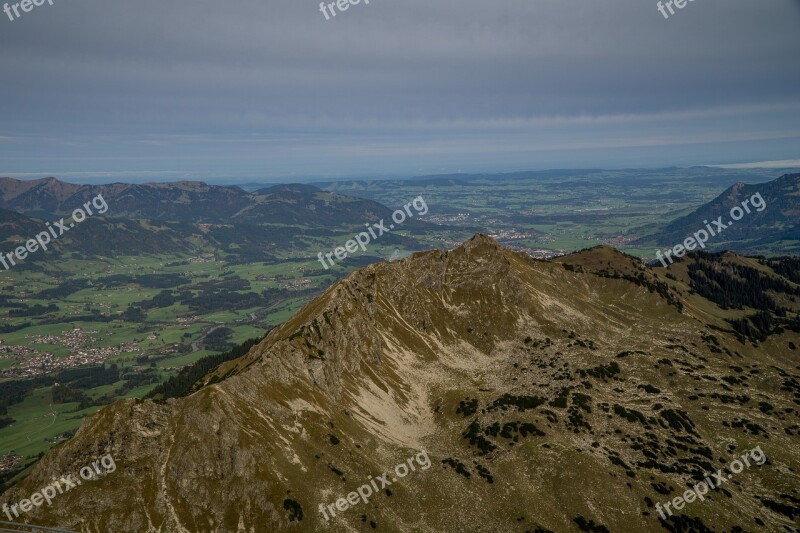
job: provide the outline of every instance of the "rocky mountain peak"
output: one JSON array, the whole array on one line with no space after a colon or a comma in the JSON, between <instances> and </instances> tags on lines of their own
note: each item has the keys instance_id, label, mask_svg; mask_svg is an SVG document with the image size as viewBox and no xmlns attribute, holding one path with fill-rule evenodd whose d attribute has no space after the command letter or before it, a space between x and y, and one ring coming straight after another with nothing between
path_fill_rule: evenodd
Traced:
<instances>
[{"instance_id":1,"label":"rocky mountain peak","mask_svg":"<svg viewBox=\"0 0 800 533\"><path fill-rule=\"evenodd\" d=\"M740 342L707 312L715 306L674 281L673 292L692 304L693 313L682 313L658 287L669 279L604 246L548 262L535 260L501 247L482 234L453 250L421 252L397 262L372 264L337 283L270 334L241 359L224 364L204 378L204 385L191 395L162 402L128 400L111 405L87 420L74 438L51 451L3 501L17 501L61 474L110 453L118 466L113 475L60 496L58 505L34 509L30 519L82 531L360 531L366 522L386 531L469 531L479 522L487 531L571 530L593 522L595 531L699 530L758 529L752 510L771 500L773 512L755 517L766 527L777 530L791 521L779 512L792 502L781 496L796 480L797 432L788 415L796 411L788 391L800 384L783 334L766 351ZM740 505L716 496L682 514L661 520L653 507L759 445L770 462L743 472L730 492ZM432 467L401 480L395 478L368 503L328 520L316 510L423 450ZM91 507L91 515L74 512Z\"/></svg>"}]
</instances>

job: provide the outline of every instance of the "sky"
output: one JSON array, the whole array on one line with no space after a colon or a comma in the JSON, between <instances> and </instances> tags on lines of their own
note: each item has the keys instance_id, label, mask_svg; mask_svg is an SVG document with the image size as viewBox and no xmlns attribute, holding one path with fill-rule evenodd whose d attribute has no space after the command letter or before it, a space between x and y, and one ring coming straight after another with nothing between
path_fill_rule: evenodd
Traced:
<instances>
[{"instance_id":1,"label":"sky","mask_svg":"<svg viewBox=\"0 0 800 533\"><path fill-rule=\"evenodd\" d=\"M393 177L464 172L500 172L554 168L630 168L710 164L733 165L800 159L800 0L695 0L665 19L652 0L434 0L363 0L327 20L317 0L137 0L53 0L15 18L0 12L0 176L31 178L50 176L86 182L197 179L213 182L278 181L344 177Z\"/></svg>"}]
</instances>

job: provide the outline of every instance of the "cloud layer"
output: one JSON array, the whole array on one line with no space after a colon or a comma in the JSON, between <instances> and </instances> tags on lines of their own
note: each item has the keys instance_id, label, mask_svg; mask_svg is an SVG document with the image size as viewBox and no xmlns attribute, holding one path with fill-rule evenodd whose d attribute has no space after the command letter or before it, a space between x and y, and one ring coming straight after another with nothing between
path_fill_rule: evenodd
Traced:
<instances>
[{"instance_id":1,"label":"cloud layer","mask_svg":"<svg viewBox=\"0 0 800 533\"><path fill-rule=\"evenodd\" d=\"M799 1L695 0L666 21L650 0L506 0L498 4L471 0L370 0L326 21L314 0L161 1L117 2L53 0L14 21L0 19L0 69L3 73L0 104L0 173L134 172L217 178L406 174L523 168L724 163L797 158L800 141Z\"/></svg>"}]
</instances>

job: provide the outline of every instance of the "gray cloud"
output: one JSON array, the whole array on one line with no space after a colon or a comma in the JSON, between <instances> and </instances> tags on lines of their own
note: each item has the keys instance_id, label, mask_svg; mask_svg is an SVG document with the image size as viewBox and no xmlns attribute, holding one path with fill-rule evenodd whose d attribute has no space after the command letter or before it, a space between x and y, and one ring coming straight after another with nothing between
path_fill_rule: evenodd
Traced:
<instances>
[{"instance_id":1,"label":"gray cloud","mask_svg":"<svg viewBox=\"0 0 800 533\"><path fill-rule=\"evenodd\" d=\"M0 172L170 171L197 175L281 175L416 172L436 169L606 165L696 163L797 157L800 80L797 1L696 0L665 21L652 1L630 0L507 0L499 4L469 0L375 0L355 6L326 23L315 0L160 1L144 0L134 3L54 0L13 21L0 18L0 70L3 74L0 104Z\"/></svg>"}]
</instances>

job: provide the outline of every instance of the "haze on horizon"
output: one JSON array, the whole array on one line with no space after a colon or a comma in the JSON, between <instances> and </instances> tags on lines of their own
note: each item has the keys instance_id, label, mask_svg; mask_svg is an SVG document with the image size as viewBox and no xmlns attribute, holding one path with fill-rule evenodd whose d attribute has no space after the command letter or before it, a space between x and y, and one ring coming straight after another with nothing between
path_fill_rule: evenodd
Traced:
<instances>
[{"instance_id":1,"label":"haze on horizon","mask_svg":"<svg viewBox=\"0 0 800 533\"><path fill-rule=\"evenodd\" d=\"M1 17L0 175L29 178L49 176L95 181L138 179L203 179L214 182L316 177L413 175L560 168L615 168L735 164L800 159L800 70L798 66L800 1L776 0L757 4L743 0L697 0L666 21L656 9L656 1L511 0L499 5L470 0L404 1L371 0L326 21L316 0L223 3L204 0L115 4L94 0L72 3L56 0L12 21Z\"/></svg>"}]
</instances>

